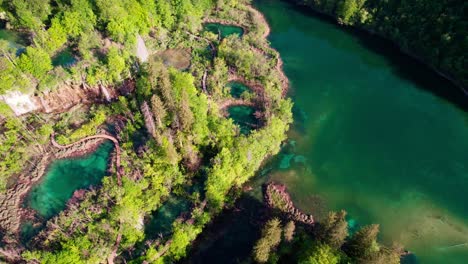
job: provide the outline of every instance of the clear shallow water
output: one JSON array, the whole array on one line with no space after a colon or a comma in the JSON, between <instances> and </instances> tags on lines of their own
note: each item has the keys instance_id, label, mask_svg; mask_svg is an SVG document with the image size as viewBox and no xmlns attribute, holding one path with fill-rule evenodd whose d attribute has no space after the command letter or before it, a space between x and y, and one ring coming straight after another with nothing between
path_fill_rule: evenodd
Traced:
<instances>
[{"instance_id":1,"label":"clear shallow water","mask_svg":"<svg viewBox=\"0 0 468 264\"><path fill-rule=\"evenodd\" d=\"M221 38L224 38L230 35L236 35L240 37L244 34L243 30L241 27L230 25L224 25L217 23L208 23L204 24L204 29L215 34L219 34L220 32Z\"/></svg>"},{"instance_id":2,"label":"clear shallow water","mask_svg":"<svg viewBox=\"0 0 468 264\"><path fill-rule=\"evenodd\" d=\"M233 82L229 82L227 85L227 87L231 90L229 90L232 97L237 98L241 98L242 94L245 92L249 92L250 90L250 88L244 84L240 82L235 82L235 81Z\"/></svg>"},{"instance_id":3,"label":"clear shallow water","mask_svg":"<svg viewBox=\"0 0 468 264\"><path fill-rule=\"evenodd\" d=\"M4 40L9 42L10 47L16 49L17 49L18 56L20 52L21 53L26 45L26 42L24 38L17 32L5 29L0 29L0 40Z\"/></svg>"},{"instance_id":4,"label":"clear shallow water","mask_svg":"<svg viewBox=\"0 0 468 264\"><path fill-rule=\"evenodd\" d=\"M257 124L257 120L254 115L255 111L254 107L239 105L241 106L232 106L228 108L228 112L229 116L234 122L234 124L238 125L240 128L240 132L243 134L248 134L252 129L252 125L253 125Z\"/></svg>"},{"instance_id":5,"label":"clear shallow water","mask_svg":"<svg viewBox=\"0 0 468 264\"><path fill-rule=\"evenodd\" d=\"M153 213L150 220L148 224L145 225L145 233L147 239L152 239L156 238L159 234L166 235L172 231L172 225L175 220L183 213L188 211L190 204L188 200L178 197L171 197L165 202L163 206Z\"/></svg>"},{"instance_id":6,"label":"clear shallow water","mask_svg":"<svg viewBox=\"0 0 468 264\"><path fill-rule=\"evenodd\" d=\"M377 40L352 34L311 14L304 14L291 5L277 1L257 1L256 5L266 17L272 29L269 39L274 47L280 52L284 62L284 69L291 82L291 94L295 103L295 124L289 136L296 143L281 158L270 178L287 184L295 203L304 210L319 214L327 209L346 209L357 224L381 223L381 240L388 243L394 241L399 242L415 253L421 263L465 263L468 258L468 245L454 246L468 242L468 115L454 105L434 95L427 90L455 89L447 82L442 80L413 61L404 58L394 49L382 46Z\"/></svg>"},{"instance_id":7,"label":"clear shallow water","mask_svg":"<svg viewBox=\"0 0 468 264\"><path fill-rule=\"evenodd\" d=\"M61 51L52 58L52 62L53 66L71 67L72 66L77 62L77 60L69 48L67 48Z\"/></svg>"},{"instance_id":8,"label":"clear shallow water","mask_svg":"<svg viewBox=\"0 0 468 264\"><path fill-rule=\"evenodd\" d=\"M99 185L106 172L110 153L114 145L108 141L99 146L96 151L88 155L82 157L70 159L56 160L50 165L46 174L40 183L33 187L26 200L27 205L38 212L41 217L48 219L55 215L65 208L67 202L76 190L81 189L88 188L93 185Z\"/></svg>"}]
</instances>

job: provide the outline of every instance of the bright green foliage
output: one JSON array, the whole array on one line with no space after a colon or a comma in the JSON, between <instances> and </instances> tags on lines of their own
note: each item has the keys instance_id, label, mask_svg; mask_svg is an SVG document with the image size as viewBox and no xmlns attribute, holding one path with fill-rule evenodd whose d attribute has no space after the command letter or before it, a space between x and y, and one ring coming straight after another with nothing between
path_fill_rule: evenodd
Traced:
<instances>
[{"instance_id":1,"label":"bright green foliage","mask_svg":"<svg viewBox=\"0 0 468 264\"><path fill-rule=\"evenodd\" d=\"M0 101L0 118L4 118L0 130L0 193L5 191L7 180L13 175L23 170L26 162L34 155L43 151L41 144L43 144L48 141L51 131L51 125L41 120L34 120L34 116L29 119L21 119L15 116L8 106L4 103ZM33 124L37 124L34 128Z\"/></svg>"},{"instance_id":2,"label":"bright green foliage","mask_svg":"<svg viewBox=\"0 0 468 264\"><path fill-rule=\"evenodd\" d=\"M340 259L339 255L329 246L325 244L318 243L309 248L300 258L298 263L301 264L335 264L339 263Z\"/></svg>"},{"instance_id":3,"label":"bright green foliage","mask_svg":"<svg viewBox=\"0 0 468 264\"><path fill-rule=\"evenodd\" d=\"M266 59L263 55L254 52L249 48L244 39L239 40L237 36L230 36L225 38L219 47L219 56L225 60L227 64L232 65L236 67L238 72L247 79L252 79L256 76L268 76L268 63Z\"/></svg>"},{"instance_id":4,"label":"bright green foliage","mask_svg":"<svg viewBox=\"0 0 468 264\"><path fill-rule=\"evenodd\" d=\"M126 67L125 60L121 55L118 49L114 47L111 47L108 52L107 55L107 62L108 79L112 82L118 81L122 79L122 74Z\"/></svg>"},{"instance_id":5,"label":"bright green foliage","mask_svg":"<svg viewBox=\"0 0 468 264\"><path fill-rule=\"evenodd\" d=\"M20 56L17 63L19 68L23 71L29 73L38 79L45 78L47 72L53 68L50 56L43 49L39 48L28 47L25 53Z\"/></svg>"},{"instance_id":6,"label":"bright green foliage","mask_svg":"<svg viewBox=\"0 0 468 264\"><path fill-rule=\"evenodd\" d=\"M258 131L254 131L248 138L240 138L234 142L232 148L223 148L220 152L214 159L214 166L210 168L206 185L207 197L213 205L222 205L226 197L227 191L234 185L239 186L249 179L260 166L263 160L263 157L275 154L279 151L279 142L285 139L285 134L289 124L274 116L270 121L269 125Z\"/></svg>"},{"instance_id":7,"label":"bright green foliage","mask_svg":"<svg viewBox=\"0 0 468 264\"><path fill-rule=\"evenodd\" d=\"M92 9L92 3L86 0L71 0L71 9L64 12L62 18L62 22L65 29L66 29L67 35L73 38L77 37L83 33L92 31L96 24L96 15Z\"/></svg>"},{"instance_id":8,"label":"bright green foliage","mask_svg":"<svg viewBox=\"0 0 468 264\"><path fill-rule=\"evenodd\" d=\"M349 24L352 22L351 19L356 12L357 14L358 9L357 0L345 0L342 2L340 2L337 10L337 14L338 16L344 24Z\"/></svg>"},{"instance_id":9,"label":"bright green foliage","mask_svg":"<svg viewBox=\"0 0 468 264\"><path fill-rule=\"evenodd\" d=\"M22 159L28 157L25 154L26 150L24 142L18 142L18 136L21 135L20 129L21 128L17 121L13 119L8 119L4 125L7 130L3 134L3 138L0 138L0 171L2 175L0 178L0 192L4 192L6 185L6 181L11 174L16 173L20 171L23 165L21 161ZM12 150L14 146L14 152Z\"/></svg>"},{"instance_id":10,"label":"bright green foliage","mask_svg":"<svg viewBox=\"0 0 468 264\"><path fill-rule=\"evenodd\" d=\"M135 0L115 1L117 0L105 1L101 0L96 2L96 4L99 9L100 13L99 19L107 23L106 29L109 34L114 40L122 43L127 42L134 42L136 34L140 31L148 31L148 10L144 10L139 3Z\"/></svg>"},{"instance_id":11,"label":"bright green foliage","mask_svg":"<svg viewBox=\"0 0 468 264\"><path fill-rule=\"evenodd\" d=\"M194 79L192 75L180 72L174 70L170 72L174 99L179 102L179 120L181 123L183 130L187 131L190 130L196 143L202 143L208 135L208 122L207 118L208 106L207 99L204 94L198 94L198 92L194 85Z\"/></svg>"},{"instance_id":12,"label":"bright green foliage","mask_svg":"<svg viewBox=\"0 0 468 264\"><path fill-rule=\"evenodd\" d=\"M38 129L38 133L40 136L39 140L41 144L45 144L46 142L50 140L50 137L54 131L53 128L54 127L50 124L44 124Z\"/></svg>"},{"instance_id":13,"label":"bright green foliage","mask_svg":"<svg viewBox=\"0 0 468 264\"><path fill-rule=\"evenodd\" d=\"M13 0L8 3L4 1L0 3L1 8L5 10L11 24L17 28L24 28L28 30L32 39L30 48L46 51L44 54L34 53L29 56L23 55L18 64L21 70L32 75L36 79L31 82L25 78L21 81L12 81L20 79L21 71L11 69L7 69L0 74L0 79L5 81L0 87L0 93L10 89L37 88L47 90L57 85L57 81L63 82L67 80L60 80L46 75L51 68L48 63L51 59L41 55L47 54L52 57L67 44L72 47L79 47L76 51L83 63L79 63L69 70L74 72L74 76L81 78L85 77L89 85L95 85L99 83L118 82L126 76L121 75L128 67L127 62L131 62L128 53L134 51L136 36L148 34L151 28L156 28L165 34L175 29L180 30L171 37L177 41L186 41L179 35L188 28L191 32L200 27L202 17L214 4L209 0L198 1L184 0L173 1L169 0L158 1L118 0L73 0L67 1ZM103 47L102 38L123 44L110 49L99 49ZM164 37L163 42L171 41L171 39ZM38 61L34 61L34 57L38 57ZM37 87L29 87L32 83ZM160 43L164 46L168 43Z\"/></svg>"},{"instance_id":14,"label":"bright green foliage","mask_svg":"<svg viewBox=\"0 0 468 264\"><path fill-rule=\"evenodd\" d=\"M210 74L209 81L208 85L209 91L215 98L219 98L224 95L224 85L228 77L228 70L227 66L225 62L222 58L217 57L214 61L214 68L212 73Z\"/></svg>"},{"instance_id":15,"label":"bright green foliage","mask_svg":"<svg viewBox=\"0 0 468 264\"><path fill-rule=\"evenodd\" d=\"M98 127L103 124L106 120L107 116L105 110L101 109L96 112L92 118L90 118L89 122L83 125L79 128L72 132L69 136L63 135L61 135L57 137L57 141L61 144L68 144L76 141L87 136L90 136L96 134L97 132Z\"/></svg>"},{"instance_id":16,"label":"bright green foliage","mask_svg":"<svg viewBox=\"0 0 468 264\"><path fill-rule=\"evenodd\" d=\"M327 244L335 248L340 248L343 244L348 235L348 226L347 222L345 218L347 213L343 210L339 212L329 212L328 216L322 221L319 224L317 233L319 238Z\"/></svg>"},{"instance_id":17,"label":"bright green foliage","mask_svg":"<svg viewBox=\"0 0 468 264\"><path fill-rule=\"evenodd\" d=\"M107 120L111 121L121 150L120 186L113 168L99 187L86 193L85 198L54 218L35 239L40 247L33 247L24 253L25 259L42 263L106 263L115 247L120 258L132 256L135 262L147 260L153 263L170 263L185 257L187 249L206 224L224 205L225 201L235 199L229 191L243 184L252 176L268 156L277 153L291 121L291 101L282 98L278 75L269 56L258 55L249 48L262 46L266 40L251 38L238 44L239 39L231 39L222 44L225 52L216 60L215 71L217 76L212 80L220 89L225 85L228 67L237 68L240 74L265 86L265 93L258 97L254 96L248 100L259 99L258 110L268 113L261 121L262 127L248 135L239 135L236 126L222 115L218 105L224 94L220 92L215 100L200 89L200 73L213 73L211 61L201 55L206 43L186 33L200 28L202 15L210 11L213 4L211 0L120 1L56 0L51 14L34 38L32 49L38 49L49 55L55 54L65 43L73 49L77 47L77 55L82 61L69 70L77 82L83 81L90 85L118 83L129 76L135 35L140 33L148 44L158 47L191 47L193 56L199 60L184 72L169 68L153 57L147 62L131 69L139 72L132 76L137 91L110 104L91 108L90 113L77 111L63 114L53 127L59 143L66 144L100 132ZM182 217L173 223L171 233L158 237L158 241L147 240L142 223L166 201L170 195L181 195L192 203L190 217ZM264 235L270 249L280 244L282 229L278 219L267 225ZM39 149L52 132L51 125L38 117L36 144ZM11 148L12 138L22 134L21 122L10 121L8 128L12 135L2 147ZM15 163L25 156L19 150L3 160ZM151 137L147 132L147 117L153 115L155 125ZM28 59L28 50L22 58L12 57L13 65L7 69L13 72L16 61ZM202 186L196 191L188 191L195 180ZM224 7L228 13L230 6L237 5L234 0ZM31 70L27 67L17 67L27 73ZM244 10L235 10L249 17ZM1 168L14 168L8 164ZM117 237L121 237L120 243L116 243ZM35 78L41 80L38 73ZM50 39L55 41L46 43Z\"/></svg>"},{"instance_id":18,"label":"bright green foliage","mask_svg":"<svg viewBox=\"0 0 468 264\"><path fill-rule=\"evenodd\" d=\"M7 49L9 44L5 41L0 40L0 54L4 56L0 56L0 95L10 90L23 90L28 87L30 83L30 79L25 76L20 68L15 66L16 60L16 55L11 51Z\"/></svg>"},{"instance_id":19,"label":"bright green foliage","mask_svg":"<svg viewBox=\"0 0 468 264\"><path fill-rule=\"evenodd\" d=\"M155 1L155 9L157 13L157 24L169 29L173 27L175 22L175 18L174 18L172 9L170 4L169 1Z\"/></svg>"},{"instance_id":20,"label":"bright green foliage","mask_svg":"<svg viewBox=\"0 0 468 264\"><path fill-rule=\"evenodd\" d=\"M254 258L256 262L263 263L267 262L270 256L271 250L278 246L281 240L282 229L280 219L275 218L268 221L262 231L262 236L256 243L254 247L253 254Z\"/></svg>"},{"instance_id":21,"label":"bright green foliage","mask_svg":"<svg viewBox=\"0 0 468 264\"><path fill-rule=\"evenodd\" d=\"M182 223L175 222L173 228L174 232L172 238L172 242L169 249L169 254L176 260L178 260L186 255L186 250L187 246L192 242L201 231L201 229L194 225Z\"/></svg>"},{"instance_id":22,"label":"bright green foliage","mask_svg":"<svg viewBox=\"0 0 468 264\"><path fill-rule=\"evenodd\" d=\"M38 32L38 41L40 45L49 55L53 54L65 44L67 40L67 33L60 22L61 21L57 18L52 19L50 28L46 31L42 31L42 30ZM36 78L40 78L37 75Z\"/></svg>"},{"instance_id":23,"label":"bright green foliage","mask_svg":"<svg viewBox=\"0 0 468 264\"><path fill-rule=\"evenodd\" d=\"M14 24L18 26L33 30L37 30L42 27L43 23L48 17L52 9L48 0L12 0L8 6L7 10L11 12L10 16Z\"/></svg>"}]
</instances>

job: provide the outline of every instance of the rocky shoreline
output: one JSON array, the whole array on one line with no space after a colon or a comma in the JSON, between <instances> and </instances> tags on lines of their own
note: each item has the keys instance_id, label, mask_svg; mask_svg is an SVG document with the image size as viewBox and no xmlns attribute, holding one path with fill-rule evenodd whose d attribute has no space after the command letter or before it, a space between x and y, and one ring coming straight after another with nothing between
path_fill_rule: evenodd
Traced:
<instances>
[{"instance_id":1,"label":"rocky shoreline","mask_svg":"<svg viewBox=\"0 0 468 264\"><path fill-rule=\"evenodd\" d=\"M315 222L313 216L304 213L295 207L288 192L286 190L286 186L281 184L270 182L264 186L264 199L266 203L270 208L277 209L281 211L286 214L292 220L308 225L313 225Z\"/></svg>"}]
</instances>

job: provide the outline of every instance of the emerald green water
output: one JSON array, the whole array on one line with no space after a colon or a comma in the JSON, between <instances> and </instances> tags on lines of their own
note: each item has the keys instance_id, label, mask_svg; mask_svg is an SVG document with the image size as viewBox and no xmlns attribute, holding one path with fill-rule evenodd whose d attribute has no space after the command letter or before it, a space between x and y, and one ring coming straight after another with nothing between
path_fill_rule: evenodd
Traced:
<instances>
[{"instance_id":1,"label":"emerald green water","mask_svg":"<svg viewBox=\"0 0 468 264\"><path fill-rule=\"evenodd\" d=\"M19 36L14 32L9 30L4 29L0 29L0 39L6 40L10 42L19 42L20 40Z\"/></svg>"},{"instance_id":2,"label":"emerald green water","mask_svg":"<svg viewBox=\"0 0 468 264\"><path fill-rule=\"evenodd\" d=\"M257 120L254 115L255 109L249 106L245 106L242 105L238 106L232 106L228 108L228 112L229 116L234 122L234 124L238 125L240 129L241 134L248 134L252 129L252 125L253 125L257 124Z\"/></svg>"},{"instance_id":3,"label":"emerald green water","mask_svg":"<svg viewBox=\"0 0 468 264\"><path fill-rule=\"evenodd\" d=\"M221 38L224 38L231 35L236 35L240 37L244 34L243 29L240 27L235 26L231 25L224 25L217 23L208 23L204 24L204 29L215 34L219 34L220 33Z\"/></svg>"},{"instance_id":4,"label":"emerald green water","mask_svg":"<svg viewBox=\"0 0 468 264\"><path fill-rule=\"evenodd\" d=\"M9 42L9 44L12 48L19 49L17 50L24 48L25 44L26 46L25 39L17 32L5 29L0 29L0 40L4 40Z\"/></svg>"},{"instance_id":5,"label":"emerald green water","mask_svg":"<svg viewBox=\"0 0 468 264\"><path fill-rule=\"evenodd\" d=\"M52 58L52 62L53 66L58 66L69 67L75 64L77 60L76 59L69 48L66 48L57 54Z\"/></svg>"},{"instance_id":6,"label":"emerald green water","mask_svg":"<svg viewBox=\"0 0 468 264\"><path fill-rule=\"evenodd\" d=\"M156 211L151 217L149 223L145 225L146 238L151 239L156 238L159 234L166 235L172 231L172 225L175 220L183 213L188 211L190 205L189 201L184 199L175 197L171 197L168 201L165 202L163 206Z\"/></svg>"},{"instance_id":7,"label":"emerald green water","mask_svg":"<svg viewBox=\"0 0 468 264\"><path fill-rule=\"evenodd\" d=\"M85 156L77 158L57 160L50 165L46 174L40 183L33 187L26 200L27 205L36 211L42 217L46 219L51 218L65 208L67 202L72 196L74 192L79 189L89 188L90 186L99 185L106 172L110 153L113 147L112 142L105 142L99 146L95 152Z\"/></svg>"},{"instance_id":8,"label":"emerald green water","mask_svg":"<svg viewBox=\"0 0 468 264\"><path fill-rule=\"evenodd\" d=\"M311 13L305 13L285 2L261 0L255 4L266 17L271 27L270 42L281 54L284 61L284 69L291 82L291 94L295 103L295 123L290 132L291 148L284 154L271 175L271 179L286 183L295 202L301 209L319 214L327 209L346 209L357 226L372 223L381 223L381 240L386 243L399 242L415 253L420 263L466 263L468 257L468 233L468 114L453 104L429 92L454 89L449 83L437 77L435 73L424 69L421 65L403 56L394 48L385 46L382 41L367 36L359 36L324 20Z\"/></svg>"},{"instance_id":9,"label":"emerald green water","mask_svg":"<svg viewBox=\"0 0 468 264\"><path fill-rule=\"evenodd\" d=\"M248 87L244 84L240 82L229 82L227 85L227 87L231 90L229 90L232 97L237 98L241 98L242 94L250 91L250 88Z\"/></svg>"}]
</instances>

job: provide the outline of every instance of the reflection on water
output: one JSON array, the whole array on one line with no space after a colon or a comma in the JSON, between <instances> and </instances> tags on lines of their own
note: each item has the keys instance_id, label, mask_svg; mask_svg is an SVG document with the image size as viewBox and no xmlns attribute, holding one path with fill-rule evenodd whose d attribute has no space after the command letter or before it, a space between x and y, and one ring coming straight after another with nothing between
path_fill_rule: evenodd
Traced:
<instances>
[{"instance_id":1,"label":"reflection on water","mask_svg":"<svg viewBox=\"0 0 468 264\"><path fill-rule=\"evenodd\" d=\"M465 200L468 189L468 116L463 110L428 91L445 91L454 89L452 85L413 61L398 55L398 51L382 46L374 47L377 43L371 38L349 33L339 27L298 10L282 1L257 1L257 5L265 15L272 28L270 41L283 57L285 71L291 82L295 121L289 136L295 143L284 151L271 174L272 179L286 184L296 205L305 211L321 215L329 209L335 210L346 209L353 223L358 226L373 223L381 224L381 238L385 243L399 242L414 252L421 263L464 263L468 257L468 207Z\"/></svg>"}]
</instances>

